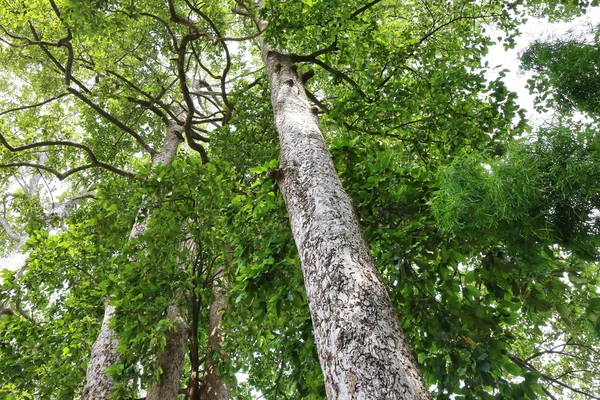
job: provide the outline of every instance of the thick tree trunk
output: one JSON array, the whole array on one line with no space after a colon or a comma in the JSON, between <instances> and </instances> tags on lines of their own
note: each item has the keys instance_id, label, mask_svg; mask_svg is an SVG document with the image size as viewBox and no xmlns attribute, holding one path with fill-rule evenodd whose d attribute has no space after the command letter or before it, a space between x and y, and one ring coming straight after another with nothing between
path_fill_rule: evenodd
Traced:
<instances>
[{"instance_id":1,"label":"thick tree trunk","mask_svg":"<svg viewBox=\"0 0 600 400\"><path fill-rule=\"evenodd\" d=\"M117 344L116 332L108 326L115 311L115 307L110 305L106 305L104 317L99 334L92 348L90 360L86 374L86 383L81 395L81 400L101 400L108 399L113 390L113 377L105 374L106 368L119 362L119 357L116 350ZM176 155L178 147L182 140L180 128L175 122L168 126L166 135L159 153L155 155L152 161L152 169L161 164L170 164ZM130 236L132 238L138 237L144 233L146 229L146 221L136 221L133 226Z\"/></svg>"},{"instance_id":2,"label":"thick tree trunk","mask_svg":"<svg viewBox=\"0 0 600 400\"><path fill-rule=\"evenodd\" d=\"M162 372L158 381L153 383L147 392L146 400L175 400L179 391L183 369L183 363L187 346L187 340L190 330L186 316L182 314L177 306L170 306L167 310L167 318L175 322L174 329L167 332L166 339L166 345L162 352L159 356L156 363ZM190 239L181 244L181 249L186 248L192 253L196 250L194 241Z\"/></svg>"},{"instance_id":3,"label":"thick tree trunk","mask_svg":"<svg viewBox=\"0 0 600 400\"><path fill-rule=\"evenodd\" d=\"M320 131L316 114L312 112L302 81L290 57L264 48L263 57L266 64L277 133L280 139L280 169L269 174L278 181L285 201L295 242L300 255L317 348L324 375L328 399L430 399L415 361L407 345L397 317L363 235L351 200L343 189Z\"/></svg>"},{"instance_id":4,"label":"thick tree trunk","mask_svg":"<svg viewBox=\"0 0 600 400\"><path fill-rule=\"evenodd\" d=\"M203 381L200 390L200 399L213 400L228 400L230 393L229 387L223 382L219 373L218 368L220 357L215 357L215 352L222 354L222 347L224 336L222 329L222 314L228 307L228 301L226 293L226 286L224 278L218 276L213 282L212 290L214 299L210 307L209 316L209 326L206 356L204 367ZM223 270L221 267L216 273L217 276L222 275Z\"/></svg>"},{"instance_id":5,"label":"thick tree trunk","mask_svg":"<svg viewBox=\"0 0 600 400\"><path fill-rule=\"evenodd\" d=\"M116 349L118 344L115 331L108 326L116 308L106 303L104 316L100 331L91 351L91 355L86 374L86 384L81 395L81 400L101 400L108 399L113 390L113 382L112 377L105 374L106 367L118 363L119 357Z\"/></svg>"},{"instance_id":6,"label":"thick tree trunk","mask_svg":"<svg viewBox=\"0 0 600 400\"><path fill-rule=\"evenodd\" d=\"M157 360L157 366L161 368L162 372L159 381L152 386L147 393L146 400L175 400L177 396L181 380L183 369L183 362L185 354L188 331L187 325L183 316L176 306L169 306L167 313L168 318L175 321L175 328L168 332L165 348Z\"/></svg>"}]
</instances>

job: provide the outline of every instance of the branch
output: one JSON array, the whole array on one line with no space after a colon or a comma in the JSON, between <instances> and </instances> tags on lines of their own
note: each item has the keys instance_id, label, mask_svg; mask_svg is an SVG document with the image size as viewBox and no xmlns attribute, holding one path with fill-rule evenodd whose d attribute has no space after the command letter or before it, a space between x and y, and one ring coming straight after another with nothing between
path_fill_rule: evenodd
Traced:
<instances>
[{"instance_id":1,"label":"branch","mask_svg":"<svg viewBox=\"0 0 600 400\"><path fill-rule=\"evenodd\" d=\"M66 74L69 73L68 80L72 81L86 93L91 93L91 91L77 79L71 75L71 71L67 70L46 47L46 46L51 45L56 47L64 45L61 43L47 44L44 42L39 41L40 38L32 23L29 21L30 30L38 42L36 42L40 48L44 53L55 65L61 71ZM68 76L65 76L66 81Z\"/></svg>"},{"instance_id":2,"label":"branch","mask_svg":"<svg viewBox=\"0 0 600 400\"><path fill-rule=\"evenodd\" d=\"M525 360L527 362L549 351L552 351L562 346L564 351L564 347L568 346L583 347L592 352L596 354L600 355L600 352L597 351L590 346L584 344L576 343L566 343L557 345L547 350L543 350L534 354Z\"/></svg>"},{"instance_id":3,"label":"branch","mask_svg":"<svg viewBox=\"0 0 600 400\"><path fill-rule=\"evenodd\" d=\"M106 119L135 138L150 155L154 155L156 151L145 143L137 133L106 111L101 108L82 93L73 88L69 87L70 81L75 82L85 93L92 93L89 89L75 78L72 76L71 71L73 59L72 48L69 41L72 33L69 31L68 36L60 40L55 46L66 46L69 52L68 57L67 66L63 67L61 63L53 56L41 42L38 43L43 52L45 53L58 68L65 73L65 82L69 93L73 94L89 106ZM29 22L30 29L35 38L39 40L39 36L33 25Z\"/></svg>"},{"instance_id":4,"label":"branch","mask_svg":"<svg viewBox=\"0 0 600 400\"><path fill-rule=\"evenodd\" d=\"M78 143L67 141L43 141L25 145L14 147L10 145L4 136L0 133L0 143L6 147L10 152L17 152L40 147L59 146L63 146L72 147L84 150L92 162L83 166L77 167L61 173L51 168L39 163L20 162L0 164L0 168L4 168L24 166L41 169L51 173L56 176L59 180L62 180L74 173L83 170L96 167L99 167L122 176L130 178L135 176L131 173L127 172L103 162L99 161L93 152L89 147Z\"/></svg>"},{"instance_id":5,"label":"branch","mask_svg":"<svg viewBox=\"0 0 600 400\"><path fill-rule=\"evenodd\" d=\"M26 313L23 309L20 304L21 300L17 298L16 302L15 303L15 307L18 313L34 325L39 326L39 323L34 319L33 314L33 312L31 316Z\"/></svg>"},{"instance_id":6,"label":"branch","mask_svg":"<svg viewBox=\"0 0 600 400\"><path fill-rule=\"evenodd\" d=\"M15 315L14 311L10 308L6 307L2 307L1 309L0 307L0 315L6 315L13 316Z\"/></svg>"},{"instance_id":7,"label":"branch","mask_svg":"<svg viewBox=\"0 0 600 400\"><path fill-rule=\"evenodd\" d=\"M0 224L9 238L10 239L16 242L20 242L25 238L15 233L9 225L7 220L1 216L0 217Z\"/></svg>"},{"instance_id":8,"label":"branch","mask_svg":"<svg viewBox=\"0 0 600 400\"><path fill-rule=\"evenodd\" d=\"M81 200L87 198L95 198L94 192L86 192L72 197L62 202L56 206L53 203L51 212L49 212L49 216L53 216L64 217L68 216L69 208L73 206Z\"/></svg>"},{"instance_id":9,"label":"branch","mask_svg":"<svg viewBox=\"0 0 600 400\"><path fill-rule=\"evenodd\" d=\"M28 167L40 169L48 172L56 176L59 180L63 180L69 176L80 171L96 167L100 167L130 178L134 178L134 175L129 173L118 170L122 173L120 173L115 171L115 168L111 166L106 164L102 165L93 163L86 164L66 171L62 173L44 165L34 163L24 162L15 162L13 163L0 164L0 169L16 167Z\"/></svg>"},{"instance_id":10,"label":"branch","mask_svg":"<svg viewBox=\"0 0 600 400\"><path fill-rule=\"evenodd\" d=\"M325 113L329 113L329 108L322 102L311 92L305 88L305 91L308 98L320 109Z\"/></svg>"},{"instance_id":11,"label":"branch","mask_svg":"<svg viewBox=\"0 0 600 400\"><path fill-rule=\"evenodd\" d=\"M38 103L25 106L17 107L0 112L0 116L13 112L18 111L39 107L49 103L63 97L67 96L70 93L63 93L56 96Z\"/></svg>"},{"instance_id":12,"label":"branch","mask_svg":"<svg viewBox=\"0 0 600 400\"><path fill-rule=\"evenodd\" d=\"M149 17L159 22L166 28L167 32L171 39L172 43L172 51L176 53L177 44L177 40L175 35L171 29L169 24L166 21L159 17L153 14L145 12L141 12L140 15Z\"/></svg>"},{"instance_id":13,"label":"branch","mask_svg":"<svg viewBox=\"0 0 600 400\"><path fill-rule=\"evenodd\" d=\"M310 62L317 65L321 67L335 76L342 80L346 82L363 98L369 103L373 103L373 100L368 97L354 80L344 73L332 67L315 57L309 56L290 55L292 61L297 62Z\"/></svg>"},{"instance_id":14,"label":"branch","mask_svg":"<svg viewBox=\"0 0 600 400\"><path fill-rule=\"evenodd\" d=\"M355 11L350 15L348 19L352 19L370 8L375 5L382 1L383 0L374 0L366 4Z\"/></svg>"},{"instance_id":15,"label":"branch","mask_svg":"<svg viewBox=\"0 0 600 400\"><path fill-rule=\"evenodd\" d=\"M527 370L539 373L542 378L548 381L570 390L574 392L578 393L595 400L600 400L600 397L595 396L585 391L568 385L539 371L533 366L527 362L514 355L508 354L509 358L518 365Z\"/></svg>"},{"instance_id":16,"label":"branch","mask_svg":"<svg viewBox=\"0 0 600 400\"><path fill-rule=\"evenodd\" d=\"M542 388L542 389L551 400L559 400L545 387L541 386Z\"/></svg>"},{"instance_id":17,"label":"branch","mask_svg":"<svg viewBox=\"0 0 600 400\"><path fill-rule=\"evenodd\" d=\"M537 353L530 357L525 360L527 362L531 361L533 359L546 354L555 354L562 355L577 359L583 361L591 363L595 363L592 360L586 359L577 355L572 354L564 351L550 350L545 350Z\"/></svg>"},{"instance_id":18,"label":"branch","mask_svg":"<svg viewBox=\"0 0 600 400\"><path fill-rule=\"evenodd\" d=\"M337 40L330 45L325 48L316 51L308 55L303 55L293 54L293 53L289 55L293 61L298 62L305 62L303 61L311 62L315 58L321 55L329 53L338 50L337 45Z\"/></svg>"},{"instance_id":19,"label":"branch","mask_svg":"<svg viewBox=\"0 0 600 400\"><path fill-rule=\"evenodd\" d=\"M220 77L221 83L221 89L223 96L223 102L228 110L232 110L234 108L227 98L226 83L226 78L229 71L231 67L231 58L229 50L224 40L217 40L213 39L213 45L220 42L222 46L225 53L226 60L226 64ZM209 16L193 5L187 0L186 0L186 4L203 19L204 19L218 36L222 36L219 29ZM226 122L229 118L229 115L226 115ZM258 33L262 34L264 31ZM170 3L173 0L169 0Z\"/></svg>"},{"instance_id":20,"label":"branch","mask_svg":"<svg viewBox=\"0 0 600 400\"><path fill-rule=\"evenodd\" d=\"M80 92L73 88L66 89L71 93L77 97L103 117L116 126L127 133L131 136L151 155L154 155L158 152L144 142L144 141L139 134L106 111L92 101L86 96Z\"/></svg>"},{"instance_id":21,"label":"branch","mask_svg":"<svg viewBox=\"0 0 600 400\"><path fill-rule=\"evenodd\" d=\"M111 75L124 82L128 86L134 90L150 100L150 102L146 102L151 110L164 119L164 114L154 108L150 108L150 105L154 103L158 104L160 107L174 119L177 119L176 115L171 112L170 108L165 103L160 100L161 95L154 97L149 93L140 88L128 79L116 72L111 70L105 71L110 75ZM138 104L142 104L142 100L130 100L133 98L126 98L130 101L134 102L138 102Z\"/></svg>"}]
</instances>

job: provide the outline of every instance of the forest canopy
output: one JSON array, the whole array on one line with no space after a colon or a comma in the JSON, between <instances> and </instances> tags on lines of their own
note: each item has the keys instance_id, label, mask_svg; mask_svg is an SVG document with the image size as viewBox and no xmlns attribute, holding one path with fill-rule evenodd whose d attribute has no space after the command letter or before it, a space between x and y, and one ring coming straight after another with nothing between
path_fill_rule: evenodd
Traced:
<instances>
[{"instance_id":1,"label":"forest canopy","mask_svg":"<svg viewBox=\"0 0 600 400\"><path fill-rule=\"evenodd\" d=\"M523 70L534 71L528 85L538 108L554 113L544 126L533 127L502 74L490 80L485 56L496 42L513 48L523 22L534 16L557 22L586 14L597 2L382 0L223 1L169 0L5 0L0 10L0 144L0 263L19 255L17 269L0 265L0 398L13 399L411 399L600 399L600 167L598 38L538 40L520 55Z\"/></svg>"}]
</instances>

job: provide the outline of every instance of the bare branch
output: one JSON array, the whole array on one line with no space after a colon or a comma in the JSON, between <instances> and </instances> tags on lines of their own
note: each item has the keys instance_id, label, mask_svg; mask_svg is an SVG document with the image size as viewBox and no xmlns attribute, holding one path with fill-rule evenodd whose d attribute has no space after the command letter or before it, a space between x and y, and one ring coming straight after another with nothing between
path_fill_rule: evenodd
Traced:
<instances>
[{"instance_id":1,"label":"bare branch","mask_svg":"<svg viewBox=\"0 0 600 400\"><path fill-rule=\"evenodd\" d=\"M40 163L19 162L0 164L0 168L4 168L24 166L41 169L51 173L56 176L59 180L62 180L74 173L83 170L96 167L102 168L122 176L130 178L134 178L134 174L127 172L103 162L99 161L93 152L90 148L82 144L68 141L43 141L25 145L14 147L10 145L4 136L0 133L0 143L6 147L10 152L17 152L35 148L55 146L63 146L72 147L84 150L92 162L89 164L71 169L63 173L59 172Z\"/></svg>"},{"instance_id":2,"label":"bare branch","mask_svg":"<svg viewBox=\"0 0 600 400\"><path fill-rule=\"evenodd\" d=\"M512 354L508 354L509 358L514 362L521 367L525 369L539 373L541 378L545 380L575 392L592 399L600 400L600 397L591 394L581 389L568 385L563 382L559 380L542 373L529 363Z\"/></svg>"},{"instance_id":3,"label":"bare branch","mask_svg":"<svg viewBox=\"0 0 600 400\"><path fill-rule=\"evenodd\" d=\"M158 153L144 141L139 134L106 111L96 104L86 96L80 92L73 88L69 87L68 91L77 97L103 117L113 124L127 133L131 136L151 155Z\"/></svg>"},{"instance_id":4,"label":"bare branch","mask_svg":"<svg viewBox=\"0 0 600 400\"><path fill-rule=\"evenodd\" d=\"M7 220L1 216L0 217L0 225L4 230L9 239L10 239L15 242L19 242L20 243L24 238L24 237L15 233L10 226Z\"/></svg>"},{"instance_id":5,"label":"bare branch","mask_svg":"<svg viewBox=\"0 0 600 400\"><path fill-rule=\"evenodd\" d=\"M361 7L355 11L350 15L348 19L352 19L370 8L375 5L382 1L383 0L374 0L370 2Z\"/></svg>"},{"instance_id":6,"label":"bare branch","mask_svg":"<svg viewBox=\"0 0 600 400\"><path fill-rule=\"evenodd\" d=\"M63 93L56 96L38 103L25 106L17 107L0 112L0 116L13 112L25 110L43 106L44 105L61 98L66 96L70 93Z\"/></svg>"},{"instance_id":7,"label":"bare branch","mask_svg":"<svg viewBox=\"0 0 600 400\"><path fill-rule=\"evenodd\" d=\"M0 169L10 168L15 167L28 167L40 169L48 172L56 176L59 180L63 180L69 176L80 171L97 167L101 167L110 171L129 178L133 178L135 176L133 174L123 171L104 163L91 163L81 166L70 169L62 173L44 165L34 163L24 162L14 162L10 163L0 164Z\"/></svg>"}]
</instances>

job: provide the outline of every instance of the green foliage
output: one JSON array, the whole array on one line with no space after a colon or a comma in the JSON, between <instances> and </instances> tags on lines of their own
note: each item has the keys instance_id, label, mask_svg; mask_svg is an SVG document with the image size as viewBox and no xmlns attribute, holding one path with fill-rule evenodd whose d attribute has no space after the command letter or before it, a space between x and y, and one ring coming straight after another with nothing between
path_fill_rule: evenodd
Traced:
<instances>
[{"instance_id":1,"label":"green foliage","mask_svg":"<svg viewBox=\"0 0 600 400\"><path fill-rule=\"evenodd\" d=\"M561 125L555 128L538 132L536 142L530 143L523 141L512 144L502 158L490 159L476 154L459 159L447 168L440 172L438 178L440 190L431 204L441 230L463 237L477 238L484 235L504 243L513 243L518 247L530 247L535 244L544 247L556 244L584 259L598 259L598 243L597 236L600 232L600 222L596 211L600 205L599 186L596 177L600 172L598 151L600 144L598 133L593 127L582 128Z\"/></svg>"},{"instance_id":2,"label":"green foliage","mask_svg":"<svg viewBox=\"0 0 600 400\"><path fill-rule=\"evenodd\" d=\"M600 113L600 60L600 37L597 31L594 42L590 43L580 40L567 40L561 39L545 42L539 41L535 42L521 54L522 69L534 71L534 78L528 81L530 92L538 94L538 106L555 107L562 111L569 112L577 110L597 117Z\"/></svg>"}]
</instances>

